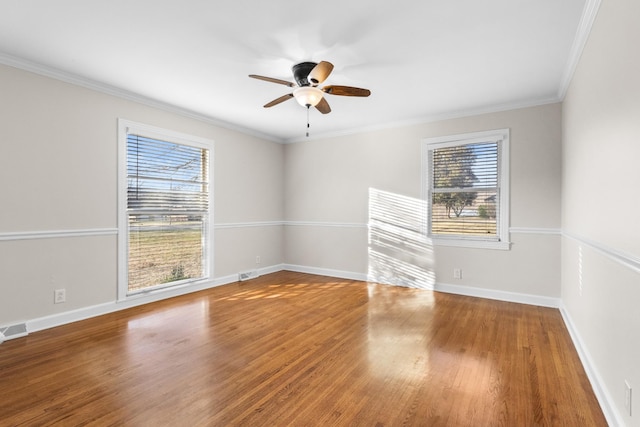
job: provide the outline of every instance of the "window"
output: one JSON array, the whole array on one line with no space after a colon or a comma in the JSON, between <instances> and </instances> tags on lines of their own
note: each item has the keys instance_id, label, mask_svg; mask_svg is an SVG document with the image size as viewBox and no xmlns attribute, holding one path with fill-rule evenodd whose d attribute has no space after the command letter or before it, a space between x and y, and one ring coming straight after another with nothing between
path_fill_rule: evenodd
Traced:
<instances>
[{"instance_id":1,"label":"window","mask_svg":"<svg viewBox=\"0 0 640 427\"><path fill-rule=\"evenodd\" d=\"M424 166L423 171L424 195L428 208L427 222L428 234L436 244L444 245L509 249L508 226L509 222L508 157L509 129L493 131L427 139L423 141Z\"/></svg>"},{"instance_id":2,"label":"window","mask_svg":"<svg viewBox=\"0 0 640 427\"><path fill-rule=\"evenodd\" d=\"M210 141L157 128L120 120L120 197L119 298L166 287L187 284L209 278L210 273L211 236L210 151L213 145Z\"/></svg>"}]
</instances>

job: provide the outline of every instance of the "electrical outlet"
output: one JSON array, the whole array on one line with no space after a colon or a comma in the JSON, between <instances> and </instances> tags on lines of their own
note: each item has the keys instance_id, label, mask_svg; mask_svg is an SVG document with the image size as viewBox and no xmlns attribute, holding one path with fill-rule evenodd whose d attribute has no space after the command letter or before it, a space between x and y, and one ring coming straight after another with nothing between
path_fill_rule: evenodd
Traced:
<instances>
[{"instance_id":1,"label":"electrical outlet","mask_svg":"<svg viewBox=\"0 0 640 427\"><path fill-rule=\"evenodd\" d=\"M256 264L260 264L261 262L261 258L260 256L256 256Z\"/></svg>"},{"instance_id":2,"label":"electrical outlet","mask_svg":"<svg viewBox=\"0 0 640 427\"><path fill-rule=\"evenodd\" d=\"M66 290L64 289L58 289L54 291L54 302L55 304L64 303L66 300Z\"/></svg>"},{"instance_id":3,"label":"electrical outlet","mask_svg":"<svg viewBox=\"0 0 640 427\"><path fill-rule=\"evenodd\" d=\"M629 416L632 416L632 389L628 381L625 380L625 409L626 409Z\"/></svg>"},{"instance_id":4,"label":"electrical outlet","mask_svg":"<svg viewBox=\"0 0 640 427\"><path fill-rule=\"evenodd\" d=\"M462 270L458 268L454 268L453 273L454 280L455 279L462 279Z\"/></svg>"}]
</instances>

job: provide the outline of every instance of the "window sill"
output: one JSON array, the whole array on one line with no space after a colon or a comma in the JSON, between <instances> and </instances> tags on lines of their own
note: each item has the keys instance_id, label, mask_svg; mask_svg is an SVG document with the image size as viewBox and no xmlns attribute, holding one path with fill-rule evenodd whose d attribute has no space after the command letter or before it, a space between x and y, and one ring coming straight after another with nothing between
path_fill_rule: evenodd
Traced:
<instances>
[{"instance_id":1,"label":"window sill","mask_svg":"<svg viewBox=\"0 0 640 427\"><path fill-rule=\"evenodd\" d=\"M499 241L476 240L468 239L443 238L441 237L433 237L431 240L434 246L460 247L467 248L487 249L496 250L510 250L511 242Z\"/></svg>"},{"instance_id":2,"label":"window sill","mask_svg":"<svg viewBox=\"0 0 640 427\"><path fill-rule=\"evenodd\" d=\"M119 303L140 300L148 300L144 302L151 302L202 290L211 287L213 282L211 278L206 277L192 280L187 280L177 283L165 286L159 286L151 287L145 290L141 290L132 292L128 292L123 296L118 298L117 302Z\"/></svg>"}]
</instances>

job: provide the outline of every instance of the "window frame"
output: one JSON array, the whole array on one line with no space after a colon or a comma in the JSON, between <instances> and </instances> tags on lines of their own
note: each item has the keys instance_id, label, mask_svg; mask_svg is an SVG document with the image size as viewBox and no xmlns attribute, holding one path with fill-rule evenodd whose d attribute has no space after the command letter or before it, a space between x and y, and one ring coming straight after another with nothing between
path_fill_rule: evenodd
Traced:
<instances>
[{"instance_id":1,"label":"window frame","mask_svg":"<svg viewBox=\"0 0 640 427\"><path fill-rule=\"evenodd\" d=\"M428 138L421 139L422 156L422 197L426 203L427 209L425 216L424 232L434 245L460 247L509 250L511 245L509 231L510 218L509 214L510 198L509 184L510 180L509 155L510 129L501 129ZM432 167L429 153L436 149L490 142L498 143L498 191L499 205L497 214L499 219L496 230L496 235L489 238L484 238L480 236L440 235L432 235L431 231L432 215L432 195L431 191L432 181Z\"/></svg>"},{"instance_id":2,"label":"window frame","mask_svg":"<svg viewBox=\"0 0 640 427\"><path fill-rule=\"evenodd\" d=\"M213 175L214 141L209 139L195 136L158 127L119 118L118 123L118 270L117 301L120 302L152 294L165 292L179 288L191 287L213 280L213 244L214 240L213 231L213 206L214 190ZM129 134L133 134L159 140L208 150L209 191L207 225L204 233L207 243L205 249L203 276L194 280L182 281L162 287L151 287L151 289L130 293L128 283L128 259L129 247L127 162L127 140Z\"/></svg>"}]
</instances>

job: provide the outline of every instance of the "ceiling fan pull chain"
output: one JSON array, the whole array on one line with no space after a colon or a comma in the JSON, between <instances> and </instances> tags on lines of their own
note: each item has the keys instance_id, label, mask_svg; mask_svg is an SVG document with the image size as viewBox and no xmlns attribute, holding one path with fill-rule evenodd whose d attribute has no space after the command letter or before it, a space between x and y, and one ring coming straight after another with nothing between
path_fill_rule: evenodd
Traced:
<instances>
[{"instance_id":1,"label":"ceiling fan pull chain","mask_svg":"<svg viewBox=\"0 0 640 427\"><path fill-rule=\"evenodd\" d=\"M309 137L309 130L310 126L309 121L309 114L310 106L311 105L307 104L307 128L306 137Z\"/></svg>"}]
</instances>

